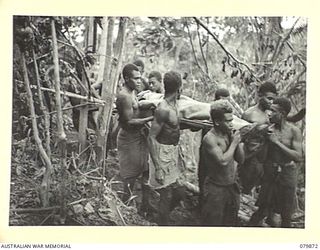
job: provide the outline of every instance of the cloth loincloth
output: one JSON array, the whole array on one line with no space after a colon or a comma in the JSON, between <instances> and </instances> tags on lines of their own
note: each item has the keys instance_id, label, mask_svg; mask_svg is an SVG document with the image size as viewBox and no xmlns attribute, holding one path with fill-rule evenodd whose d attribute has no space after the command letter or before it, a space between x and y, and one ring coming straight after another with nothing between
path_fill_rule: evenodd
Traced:
<instances>
[{"instance_id":1,"label":"cloth loincloth","mask_svg":"<svg viewBox=\"0 0 320 250\"><path fill-rule=\"evenodd\" d=\"M261 190L258 199L256 203L257 206L265 207L280 213L284 209L292 212L293 207L294 203L295 190L297 185L297 168L295 163L292 162L284 165L274 164L265 164L265 172L264 179L261 186Z\"/></svg>"},{"instance_id":2,"label":"cloth loincloth","mask_svg":"<svg viewBox=\"0 0 320 250\"><path fill-rule=\"evenodd\" d=\"M141 130L135 131L127 131L121 128L117 137L117 143L119 160L120 170L120 176L123 178L137 177L145 171L148 170L148 157L149 153L146 136L143 134Z\"/></svg>"},{"instance_id":3,"label":"cloth loincloth","mask_svg":"<svg viewBox=\"0 0 320 250\"><path fill-rule=\"evenodd\" d=\"M182 175L183 170L180 163L181 163L179 152L179 146L161 144L155 141L153 144L154 150L150 150L149 167L149 184L152 188L157 189L163 188L168 186L176 182ZM158 182L155 177L155 171L156 167L162 169L164 178L163 179L163 183ZM151 153L154 151L156 153Z\"/></svg>"}]
</instances>

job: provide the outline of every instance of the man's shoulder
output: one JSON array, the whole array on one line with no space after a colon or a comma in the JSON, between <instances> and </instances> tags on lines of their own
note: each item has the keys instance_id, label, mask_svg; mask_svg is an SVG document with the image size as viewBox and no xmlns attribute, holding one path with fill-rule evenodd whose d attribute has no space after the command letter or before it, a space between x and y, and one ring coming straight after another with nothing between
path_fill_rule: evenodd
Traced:
<instances>
[{"instance_id":1,"label":"man's shoulder","mask_svg":"<svg viewBox=\"0 0 320 250\"><path fill-rule=\"evenodd\" d=\"M204 137L202 141L203 145L206 146L212 146L217 143L217 142L219 138L214 134L210 131L204 136Z\"/></svg>"},{"instance_id":2,"label":"man's shoulder","mask_svg":"<svg viewBox=\"0 0 320 250\"><path fill-rule=\"evenodd\" d=\"M129 93L123 89L122 89L118 92L117 97L128 96L129 96Z\"/></svg>"},{"instance_id":3,"label":"man's shoulder","mask_svg":"<svg viewBox=\"0 0 320 250\"><path fill-rule=\"evenodd\" d=\"M295 133L300 133L300 129L296 126L294 124L288 123L287 122L287 128L291 131L293 132L291 133L297 134Z\"/></svg>"},{"instance_id":4,"label":"man's shoulder","mask_svg":"<svg viewBox=\"0 0 320 250\"><path fill-rule=\"evenodd\" d=\"M242 119L246 119L245 120L251 117L251 116L254 112L255 110L255 106L251 107L244 111L242 115Z\"/></svg>"},{"instance_id":5,"label":"man's shoulder","mask_svg":"<svg viewBox=\"0 0 320 250\"><path fill-rule=\"evenodd\" d=\"M266 114L256 106L254 106L249 108L243 113L242 118L243 119L249 122L252 122L263 123L267 122Z\"/></svg>"},{"instance_id":6,"label":"man's shoulder","mask_svg":"<svg viewBox=\"0 0 320 250\"><path fill-rule=\"evenodd\" d=\"M163 102L160 102L157 107L156 106L155 112L154 114L158 121L160 121L164 122L168 119L169 111L168 107L163 104Z\"/></svg>"},{"instance_id":7,"label":"man's shoulder","mask_svg":"<svg viewBox=\"0 0 320 250\"><path fill-rule=\"evenodd\" d=\"M246 110L245 110L243 114L250 115L258 111L256 106L251 106L253 107L250 107Z\"/></svg>"},{"instance_id":8,"label":"man's shoulder","mask_svg":"<svg viewBox=\"0 0 320 250\"><path fill-rule=\"evenodd\" d=\"M162 112L167 113L170 109L168 106L167 102L164 100L162 100L158 105L156 109L158 112Z\"/></svg>"},{"instance_id":9,"label":"man's shoulder","mask_svg":"<svg viewBox=\"0 0 320 250\"><path fill-rule=\"evenodd\" d=\"M117 100L123 101L121 100L126 100L126 99L130 100L132 99L131 95L126 92L127 91L122 90L117 94L116 99L117 97Z\"/></svg>"}]
</instances>

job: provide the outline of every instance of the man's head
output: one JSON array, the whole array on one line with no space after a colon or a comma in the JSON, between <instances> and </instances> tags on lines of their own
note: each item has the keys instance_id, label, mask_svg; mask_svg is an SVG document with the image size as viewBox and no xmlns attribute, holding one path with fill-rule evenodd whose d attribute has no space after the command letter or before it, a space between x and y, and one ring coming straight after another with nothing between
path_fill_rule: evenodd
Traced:
<instances>
[{"instance_id":1,"label":"man's head","mask_svg":"<svg viewBox=\"0 0 320 250\"><path fill-rule=\"evenodd\" d=\"M288 98L280 97L274 100L272 105L271 106L270 111L271 109L270 117L270 121L271 123L280 124L282 120L286 119L287 115L290 113L291 109L291 104L289 99Z\"/></svg>"},{"instance_id":2,"label":"man's head","mask_svg":"<svg viewBox=\"0 0 320 250\"><path fill-rule=\"evenodd\" d=\"M213 122L214 127L224 133L230 133L233 128L233 122L232 124L233 118L233 110L230 104L227 100L219 100L212 103L210 108L210 112L211 118Z\"/></svg>"},{"instance_id":3,"label":"man's head","mask_svg":"<svg viewBox=\"0 0 320 250\"><path fill-rule=\"evenodd\" d=\"M164 82L165 95L176 94L178 99L180 98L182 83L181 75L178 73L174 71L170 71L164 74L163 82Z\"/></svg>"},{"instance_id":4,"label":"man's head","mask_svg":"<svg viewBox=\"0 0 320 250\"><path fill-rule=\"evenodd\" d=\"M144 68L145 66L142 60L139 59L133 62L133 64L137 66L141 74L145 73L144 72Z\"/></svg>"},{"instance_id":5,"label":"man's head","mask_svg":"<svg viewBox=\"0 0 320 250\"><path fill-rule=\"evenodd\" d=\"M230 95L229 91L226 89L224 88L220 88L216 90L215 95L215 100L225 99L229 99L228 98Z\"/></svg>"},{"instance_id":6,"label":"man's head","mask_svg":"<svg viewBox=\"0 0 320 250\"><path fill-rule=\"evenodd\" d=\"M129 64L125 65L122 72L124 80L125 80L125 84L132 90L136 89L136 90L140 88L141 82L141 74L137 66L133 64Z\"/></svg>"},{"instance_id":7,"label":"man's head","mask_svg":"<svg viewBox=\"0 0 320 250\"><path fill-rule=\"evenodd\" d=\"M259 106L264 110L262 111L269 109L273 101L277 94L276 86L273 83L269 82L264 82L266 83L261 84L258 90L259 102Z\"/></svg>"},{"instance_id":8,"label":"man's head","mask_svg":"<svg viewBox=\"0 0 320 250\"><path fill-rule=\"evenodd\" d=\"M160 72L156 71L152 71L149 75L148 78L149 84L149 88L152 92L161 93L162 91L162 77Z\"/></svg>"}]
</instances>

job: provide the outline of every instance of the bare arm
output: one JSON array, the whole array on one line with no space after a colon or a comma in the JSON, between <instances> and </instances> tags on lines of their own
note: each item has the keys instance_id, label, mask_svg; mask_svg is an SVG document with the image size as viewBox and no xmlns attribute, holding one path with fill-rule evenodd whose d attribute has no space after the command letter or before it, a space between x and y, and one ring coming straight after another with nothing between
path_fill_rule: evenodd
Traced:
<instances>
[{"instance_id":1,"label":"bare arm","mask_svg":"<svg viewBox=\"0 0 320 250\"><path fill-rule=\"evenodd\" d=\"M158 143L156 138L157 136L161 131L163 124L167 121L168 117L168 111L159 108L155 110L154 119L152 122L151 129L150 127L148 141L149 146L150 156L152 160L155 164L154 163L155 171L155 177L157 181L161 184L163 184L164 177L163 172L161 168L161 164L157 164L157 157L156 157L159 153L159 143Z\"/></svg>"},{"instance_id":2,"label":"bare arm","mask_svg":"<svg viewBox=\"0 0 320 250\"><path fill-rule=\"evenodd\" d=\"M271 134L269 140L279 147L282 151L287 156L292 160L297 162L300 161L301 161L302 157L302 144L301 146L302 138L301 133L299 129L295 127L293 127L292 130L293 135L292 140L292 148L287 147L287 146L280 142L278 138L273 134Z\"/></svg>"},{"instance_id":3,"label":"bare arm","mask_svg":"<svg viewBox=\"0 0 320 250\"><path fill-rule=\"evenodd\" d=\"M234 158L235 151L239 142L241 140L237 138L233 139L226 152L223 152L219 145L218 146L217 140L214 135L209 135L211 136L206 137L204 141L205 145L204 145L206 148L208 153L214 160L217 163L222 167L226 167Z\"/></svg>"},{"instance_id":4,"label":"bare arm","mask_svg":"<svg viewBox=\"0 0 320 250\"><path fill-rule=\"evenodd\" d=\"M252 122L250 115L250 111L249 113L247 109L242 115L241 119L246 120L244 121Z\"/></svg>"},{"instance_id":5,"label":"bare arm","mask_svg":"<svg viewBox=\"0 0 320 250\"><path fill-rule=\"evenodd\" d=\"M164 123L167 122L169 113L168 112L168 111L163 109L160 107L158 107L155 111L154 115L154 119L152 122L151 127L149 132L149 136L155 139L160 132Z\"/></svg>"},{"instance_id":6,"label":"bare arm","mask_svg":"<svg viewBox=\"0 0 320 250\"><path fill-rule=\"evenodd\" d=\"M236 148L234 157L236 161L240 164L242 164L243 163L245 159L244 144L245 143L239 143L237 147Z\"/></svg>"},{"instance_id":7,"label":"bare arm","mask_svg":"<svg viewBox=\"0 0 320 250\"><path fill-rule=\"evenodd\" d=\"M117 100L117 107L120 112L119 113L120 117L121 115L121 120L131 126L140 126L152 120L153 120L153 116L151 116L144 118L133 118L133 110L131 97L127 95L121 95L123 96L119 96Z\"/></svg>"}]
</instances>

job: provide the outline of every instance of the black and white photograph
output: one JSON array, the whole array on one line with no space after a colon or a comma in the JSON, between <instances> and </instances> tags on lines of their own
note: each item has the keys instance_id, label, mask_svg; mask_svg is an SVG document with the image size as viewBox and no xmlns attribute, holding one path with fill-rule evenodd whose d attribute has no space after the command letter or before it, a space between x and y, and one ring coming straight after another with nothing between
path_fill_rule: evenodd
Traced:
<instances>
[{"instance_id":1,"label":"black and white photograph","mask_svg":"<svg viewBox=\"0 0 320 250\"><path fill-rule=\"evenodd\" d=\"M305 228L306 176L306 106L308 18L300 16L64 16L12 15L12 104L10 190L8 226L119 226L180 227Z\"/></svg>"}]
</instances>

